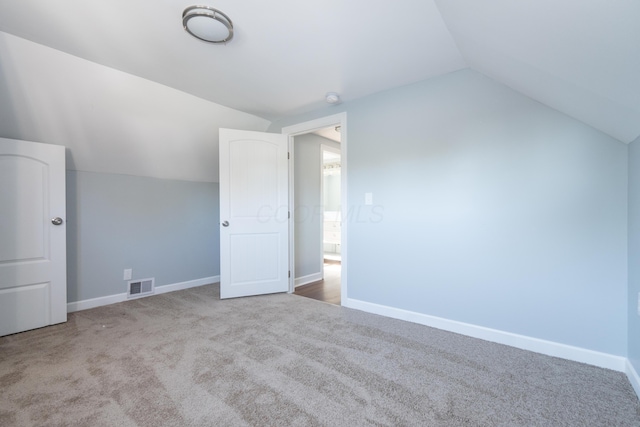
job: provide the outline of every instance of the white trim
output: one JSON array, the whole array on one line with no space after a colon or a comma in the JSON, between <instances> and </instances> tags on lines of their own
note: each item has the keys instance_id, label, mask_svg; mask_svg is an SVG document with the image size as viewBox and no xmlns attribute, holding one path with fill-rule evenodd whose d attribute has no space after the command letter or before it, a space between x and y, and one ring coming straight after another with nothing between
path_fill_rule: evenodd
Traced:
<instances>
[{"instance_id":1,"label":"white trim","mask_svg":"<svg viewBox=\"0 0 640 427\"><path fill-rule=\"evenodd\" d=\"M289 165L288 163L289 183L288 193L289 213L289 231L288 235L289 243L289 293L293 293L295 289L295 211L294 213L295 205L295 154L295 147L293 135L288 135Z\"/></svg>"},{"instance_id":2,"label":"white trim","mask_svg":"<svg viewBox=\"0 0 640 427\"><path fill-rule=\"evenodd\" d=\"M159 294L181 290L187 289L220 282L220 277L221 276L217 275L204 278L172 284L167 285L159 286L155 288L155 294Z\"/></svg>"},{"instance_id":3,"label":"white trim","mask_svg":"<svg viewBox=\"0 0 640 427\"><path fill-rule=\"evenodd\" d=\"M626 363L626 370L625 372L637 396L640 398L640 377L630 361L627 358Z\"/></svg>"},{"instance_id":4,"label":"white trim","mask_svg":"<svg viewBox=\"0 0 640 427\"><path fill-rule=\"evenodd\" d=\"M625 357L610 354L573 346L484 327L391 307L353 299L347 299L342 301L343 306L367 312L420 324L464 335L510 346L547 355L597 366L622 372L628 372L628 363Z\"/></svg>"},{"instance_id":5,"label":"white trim","mask_svg":"<svg viewBox=\"0 0 640 427\"><path fill-rule=\"evenodd\" d=\"M74 312L98 307L108 305L125 301L127 301L127 292L118 294L101 297L74 302L67 303L67 312L70 313Z\"/></svg>"},{"instance_id":6,"label":"white trim","mask_svg":"<svg viewBox=\"0 0 640 427\"><path fill-rule=\"evenodd\" d=\"M318 251L319 259L319 263L322 273L324 270L324 243L325 223L324 225L325 217L324 194L325 190L324 181L324 150L327 146L323 144L320 144L319 155L319 165L320 175L319 182L320 180L319 204L321 217L320 222L319 253ZM339 154L340 150L336 149Z\"/></svg>"},{"instance_id":7,"label":"white trim","mask_svg":"<svg viewBox=\"0 0 640 427\"><path fill-rule=\"evenodd\" d=\"M127 301L127 292L119 294L111 295L107 296L67 303L67 312L69 313L89 309L112 304ZM220 276L219 275L199 279L161 286L155 287L155 293L146 295L144 296L149 296L186 289L219 282Z\"/></svg>"},{"instance_id":8,"label":"white trim","mask_svg":"<svg viewBox=\"0 0 640 427\"><path fill-rule=\"evenodd\" d=\"M285 127L283 127L281 133L295 136L296 135L308 133L331 126L342 125L341 121L346 121L346 112L342 112L340 113L323 117L305 122ZM341 127L341 140L344 136L343 131Z\"/></svg>"},{"instance_id":9,"label":"white trim","mask_svg":"<svg viewBox=\"0 0 640 427\"><path fill-rule=\"evenodd\" d=\"M295 287L301 286L304 285L318 281L323 279L323 273L321 272L317 272L319 273L315 273L308 275L295 278Z\"/></svg>"},{"instance_id":10,"label":"white trim","mask_svg":"<svg viewBox=\"0 0 640 427\"><path fill-rule=\"evenodd\" d=\"M340 145L341 157L341 204L343 215L343 220L341 226L341 262L342 266L341 275L341 297L342 301L347 300L347 292L348 286L347 277L348 264L347 260L348 248L347 244L348 228L348 224L343 213L348 211L347 160L348 156L347 145L347 112L342 112L337 114L316 119L282 128L281 133L288 135L291 158L294 156L294 136L312 132L316 130L332 126L341 125L341 141ZM291 275L289 292L292 293L295 288L295 236L293 226L293 221L290 221L289 242L289 254ZM293 162L290 162L289 167L290 178L289 197L289 205L291 209L294 205L293 194L294 190L293 179Z\"/></svg>"}]
</instances>

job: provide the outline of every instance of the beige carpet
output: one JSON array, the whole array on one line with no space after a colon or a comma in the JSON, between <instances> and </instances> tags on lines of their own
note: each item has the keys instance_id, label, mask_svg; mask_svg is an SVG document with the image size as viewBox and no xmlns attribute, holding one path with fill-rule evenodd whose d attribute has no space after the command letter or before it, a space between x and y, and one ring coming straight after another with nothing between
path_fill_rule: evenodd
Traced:
<instances>
[{"instance_id":1,"label":"beige carpet","mask_svg":"<svg viewBox=\"0 0 640 427\"><path fill-rule=\"evenodd\" d=\"M71 314L66 324L0 338L0 426L10 426L415 426L640 426L640 405L627 379L620 373L523 351L417 325L355 311L288 294L219 301L217 285L212 285L136 300Z\"/></svg>"}]
</instances>

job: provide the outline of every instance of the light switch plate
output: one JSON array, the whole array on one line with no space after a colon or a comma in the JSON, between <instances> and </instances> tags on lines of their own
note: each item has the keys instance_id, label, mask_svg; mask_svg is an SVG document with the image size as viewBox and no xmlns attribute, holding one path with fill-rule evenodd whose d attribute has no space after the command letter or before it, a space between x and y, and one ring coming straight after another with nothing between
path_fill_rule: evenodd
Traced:
<instances>
[{"instance_id":1,"label":"light switch plate","mask_svg":"<svg viewBox=\"0 0 640 427\"><path fill-rule=\"evenodd\" d=\"M365 193L365 205L372 205L373 203L373 197L372 193L368 192L369 193Z\"/></svg>"}]
</instances>

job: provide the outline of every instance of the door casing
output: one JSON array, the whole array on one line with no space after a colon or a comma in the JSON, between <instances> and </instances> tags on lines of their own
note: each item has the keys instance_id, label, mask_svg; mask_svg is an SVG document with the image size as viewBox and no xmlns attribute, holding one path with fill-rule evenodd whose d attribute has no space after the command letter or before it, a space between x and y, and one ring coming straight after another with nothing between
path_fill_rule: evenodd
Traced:
<instances>
[{"instance_id":1,"label":"door casing","mask_svg":"<svg viewBox=\"0 0 640 427\"><path fill-rule=\"evenodd\" d=\"M347 161L347 112L342 112L337 114L316 119L290 126L282 128L282 133L288 136L289 151L291 159L293 159L295 146L294 141L294 137L321 129L333 126L341 126L341 198L342 214L341 237L341 261L342 265L341 282L341 301L347 301L348 277L348 248L347 244L348 240L348 222L344 219L349 217L344 213L348 212ZM289 281L289 292L293 293L295 289L295 226L294 221L289 221L289 263L291 274ZM295 206L294 193L294 161L289 161L289 203L290 209Z\"/></svg>"}]
</instances>

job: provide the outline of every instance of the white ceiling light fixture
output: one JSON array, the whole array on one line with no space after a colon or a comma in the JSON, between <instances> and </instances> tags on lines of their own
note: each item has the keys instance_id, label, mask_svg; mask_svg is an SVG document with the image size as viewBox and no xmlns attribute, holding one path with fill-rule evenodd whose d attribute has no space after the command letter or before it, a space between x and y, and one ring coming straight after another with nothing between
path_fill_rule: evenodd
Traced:
<instances>
[{"instance_id":1,"label":"white ceiling light fixture","mask_svg":"<svg viewBox=\"0 0 640 427\"><path fill-rule=\"evenodd\" d=\"M334 92L329 92L325 95L325 99L327 103L332 104L336 104L340 103L340 98L338 94Z\"/></svg>"},{"instance_id":2,"label":"white ceiling light fixture","mask_svg":"<svg viewBox=\"0 0 640 427\"><path fill-rule=\"evenodd\" d=\"M217 44L229 42L233 37L233 24L230 18L222 12L209 6L200 5L196 5L185 8L182 17L183 26L185 30L194 37L205 42Z\"/></svg>"}]
</instances>

